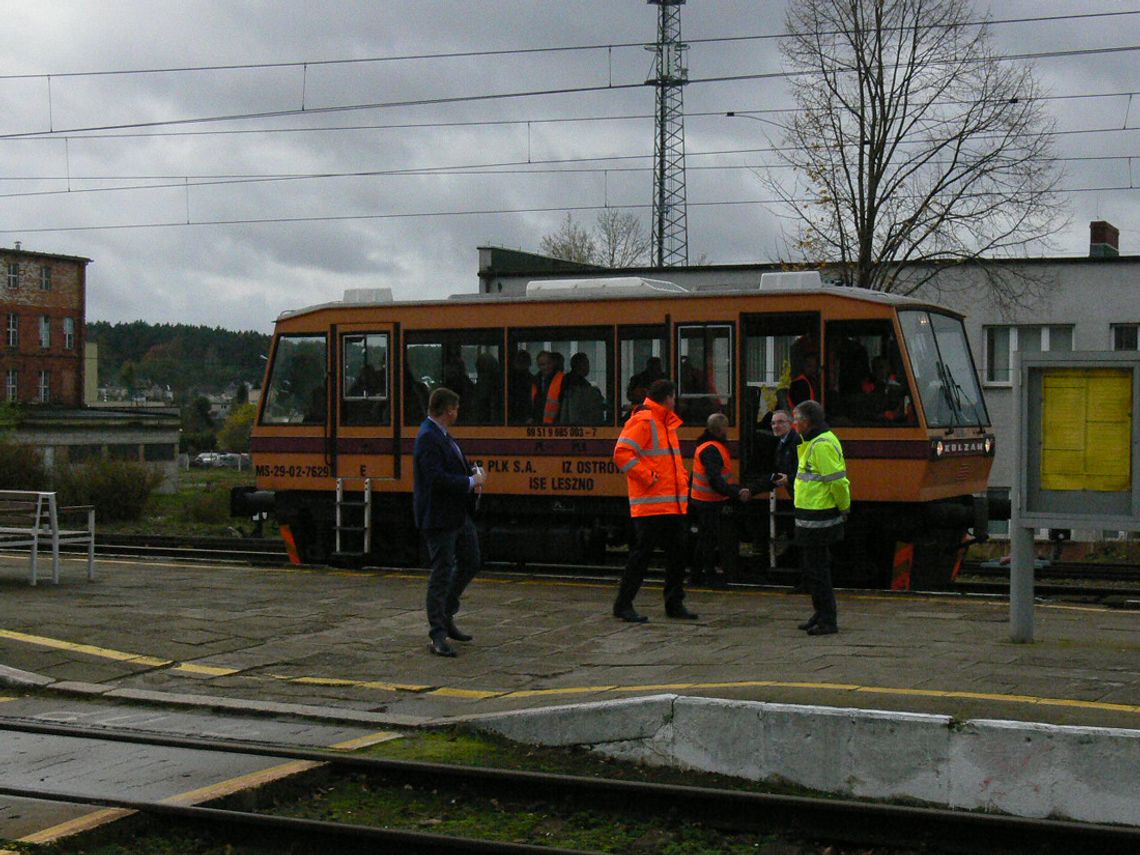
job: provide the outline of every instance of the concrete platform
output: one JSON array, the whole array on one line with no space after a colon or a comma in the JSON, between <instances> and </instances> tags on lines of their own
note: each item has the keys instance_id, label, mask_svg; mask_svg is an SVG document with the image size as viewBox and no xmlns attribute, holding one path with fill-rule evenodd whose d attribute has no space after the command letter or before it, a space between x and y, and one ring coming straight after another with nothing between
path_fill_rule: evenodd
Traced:
<instances>
[{"instance_id":1,"label":"concrete platform","mask_svg":"<svg viewBox=\"0 0 1140 855\"><path fill-rule=\"evenodd\" d=\"M450 661L428 655L423 605L427 575L415 572L349 572L99 561L94 583L66 571L59 586L27 587L22 555L0 556L0 664L35 676L8 671L8 685L45 684L49 689L115 699L159 699L215 708L252 707L319 714L357 721L407 723L543 706L670 693L747 700L940 714L959 719L999 719L1133 729L1140 728L1140 612L1044 603L1036 607L1036 643L1020 646L1009 641L1007 603L960 598L839 593L840 634L812 639L795 628L809 613L806 597L781 592L693 591L686 604L702 617L695 623L665 619L659 586L649 583L636 604L652 620L645 625L627 625L609 616L615 583L483 576L472 583L457 622L477 638Z\"/></svg>"}]
</instances>

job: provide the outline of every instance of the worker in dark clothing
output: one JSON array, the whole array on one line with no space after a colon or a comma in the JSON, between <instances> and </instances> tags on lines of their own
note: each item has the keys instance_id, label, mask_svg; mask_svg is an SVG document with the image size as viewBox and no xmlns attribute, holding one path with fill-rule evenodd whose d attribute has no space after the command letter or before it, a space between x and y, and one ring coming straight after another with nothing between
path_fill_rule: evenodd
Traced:
<instances>
[{"instance_id":1,"label":"worker in dark clothing","mask_svg":"<svg viewBox=\"0 0 1140 855\"><path fill-rule=\"evenodd\" d=\"M694 455L694 464L689 503L689 514L697 527L697 543L691 580L695 584L709 583L714 587L724 587L726 583L723 574L716 573L717 546L719 542L722 510L726 502L733 500L748 502L751 496L750 490L740 487L726 442L728 417L721 413L714 413L708 417L706 430L699 439Z\"/></svg>"},{"instance_id":2,"label":"worker in dark clothing","mask_svg":"<svg viewBox=\"0 0 1140 855\"><path fill-rule=\"evenodd\" d=\"M794 501L795 478L798 465L798 447L802 441L799 433L793 428L791 414L785 410L777 410L772 413L771 424L772 432L779 440L774 457L772 477L772 490L783 488ZM794 523L789 509L784 516L777 516L776 531L779 536L794 542ZM777 566L786 567L798 566L799 562L798 546L791 542L776 560ZM797 591L807 591L806 587L802 580L797 587Z\"/></svg>"}]
</instances>

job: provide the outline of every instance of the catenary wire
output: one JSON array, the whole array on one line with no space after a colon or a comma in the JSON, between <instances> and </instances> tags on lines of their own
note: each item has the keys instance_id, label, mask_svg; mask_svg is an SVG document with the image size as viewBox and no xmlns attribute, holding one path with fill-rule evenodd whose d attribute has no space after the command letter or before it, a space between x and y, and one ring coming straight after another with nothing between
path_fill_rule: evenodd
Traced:
<instances>
[{"instance_id":1,"label":"catenary wire","mask_svg":"<svg viewBox=\"0 0 1140 855\"><path fill-rule=\"evenodd\" d=\"M401 61L490 57L509 55L529 55L547 53L642 48L646 47L646 41L578 45L440 52L390 56L317 60L298 60L262 63L244 63L128 69L113 69L75 72L0 74L0 80L11 80L159 74L213 71L253 70L288 68L293 69L312 67L353 64L366 64ZM1110 18L1140 14L1140 10L1120 10L1108 12L1080 13L969 21L953 26L968 27ZM726 36L685 39L687 45L786 39L789 35L784 33L770 33L738 36ZM840 31L822 31L808 35L841 35ZM934 28L947 28L952 25L938 25ZM884 28L885 32L899 28Z\"/></svg>"},{"instance_id":2,"label":"catenary wire","mask_svg":"<svg viewBox=\"0 0 1140 855\"><path fill-rule=\"evenodd\" d=\"M318 215L290 217L242 218L207 220L184 220L160 222L0 229L0 234L24 234L58 232L81 232L188 227L357 221L414 219L547 213L571 213L611 209L630 210L652 208L650 203L633 203L629 204L608 204L547 206L543 207L410 212L375 214ZM698 201L687 201L688 208L754 205L781 205L790 201L778 198L760 199ZM1140 187L1118 186L1079 188L1054 188L1053 193L1096 193L1138 191ZM798 204L817 201L811 198L789 200Z\"/></svg>"},{"instance_id":3,"label":"catenary wire","mask_svg":"<svg viewBox=\"0 0 1140 855\"><path fill-rule=\"evenodd\" d=\"M588 93L592 92L642 89L653 85L652 81L635 83L610 83L601 85L454 96L319 107L310 107L140 122L20 132L0 135L0 139L20 139L29 137L54 138L70 134L82 134L90 132L189 125L194 124L317 115L345 112L462 103L473 103L512 99ZM1140 51L1140 45L1117 46L1031 53L986 58L998 61L1043 58L1056 58ZM688 79L688 85L810 76L813 72L782 71Z\"/></svg>"}]
</instances>

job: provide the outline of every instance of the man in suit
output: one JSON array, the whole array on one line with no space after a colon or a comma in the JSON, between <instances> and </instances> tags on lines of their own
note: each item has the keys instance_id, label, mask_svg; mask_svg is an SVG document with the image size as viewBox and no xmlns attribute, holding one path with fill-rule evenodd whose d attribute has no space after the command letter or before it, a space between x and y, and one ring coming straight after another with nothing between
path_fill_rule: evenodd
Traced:
<instances>
[{"instance_id":1,"label":"man in suit","mask_svg":"<svg viewBox=\"0 0 1140 855\"><path fill-rule=\"evenodd\" d=\"M459 395L441 386L432 392L428 405L428 416L421 424L414 446L414 512L416 525L426 540L431 568L426 601L431 653L452 658L457 654L447 640L470 641L472 636L462 632L454 622L461 595L478 570L481 562L477 532L471 516L471 496L482 491L486 476L481 468L471 467L449 431L459 416Z\"/></svg>"}]
</instances>

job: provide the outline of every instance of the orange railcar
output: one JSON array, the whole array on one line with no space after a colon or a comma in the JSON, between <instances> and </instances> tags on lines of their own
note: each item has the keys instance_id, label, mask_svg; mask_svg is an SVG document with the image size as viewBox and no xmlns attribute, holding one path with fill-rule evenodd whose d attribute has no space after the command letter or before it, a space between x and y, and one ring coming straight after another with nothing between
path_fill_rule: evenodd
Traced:
<instances>
[{"instance_id":1,"label":"orange railcar","mask_svg":"<svg viewBox=\"0 0 1140 855\"><path fill-rule=\"evenodd\" d=\"M589 280L532 284L524 297L472 296L439 301L392 302L383 292L348 292L344 301L287 312L278 319L252 440L258 486L234 493L235 514L271 508L305 561L351 560L400 565L419 560L411 509L413 445L431 388L446 385L461 395L460 421L453 430L467 454L490 473L477 513L486 557L514 562L594 563L627 534L626 484L611 461L612 447L630 410L654 376L666 376L676 381L684 453L690 457L710 412L729 416L729 445L746 483L766 495L776 439L766 430L771 411L808 388L822 404L845 449L854 500L846 548L837 563L837 574L878 584L899 583L900 555L914 555L902 568L924 585L949 580L956 547L968 529L985 536L985 486L993 455L993 437L960 316L951 310L906 298L821 285L799 275L766 277L760 289L692 291L652 280ZM738 509L731 531L758 545L767 538L768 502L755 501ZM565 372L559 399L552 411L533 365L540 354ZM736 567L736 541L721 549L725 566Z\"/></svg>"}]
</instances>

